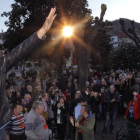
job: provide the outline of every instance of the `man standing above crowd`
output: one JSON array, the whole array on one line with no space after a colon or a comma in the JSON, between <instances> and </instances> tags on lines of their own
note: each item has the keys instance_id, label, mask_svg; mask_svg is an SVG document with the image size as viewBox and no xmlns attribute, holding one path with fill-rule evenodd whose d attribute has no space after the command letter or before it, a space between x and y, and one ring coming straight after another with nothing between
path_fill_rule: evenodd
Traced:
<instances>
[{"instance_id":1,"label":"man standing above crowd","mask_svg":"<svg viewBox=\"0 0 140 140\"><path fill-rule=\"evenodd\" d=\"M0 78L1 76L0 81L0 127L7 123L10 119L12 114L12 111L10 107L6 96L5 87L5 81L6 75L5 77L6 72L12 68L15 64L23 58L34 49L43 43L43 36L45 39L45 34L50 28L52 24L54 19L56 16L55 11L57 10L54 8L52 8L42 27L36 32L28 38L25 40L19 45L9 53L6 55L2 57L0 57Z\"/></svg>"},{"instance_id":2,"label":"man standing above crowd","mask_svg":"<svg viewBox=\"0 0 140 140\"><path fill-rule=\"evenodd\" d=\"M19 45L9 53L6 55L2 57L0 57L0 78L1 76L0 81L0 127L6 124L10 119L12 115L12 110L10 107L8 100L6 96L5 87L5 81L6 75L5 77L6 72L8 72L14 65L28 54L33 50L44 42L43 40L45 40L45 36L44 36L46 33L50 28L56 16L55 12L56 10L56 8L52 8L42 27L36 32L35 33L25 40ZM5 140L5 131L4 129L0 129L0 139Z\"/></svg>"},{"instance_id":3,"label":"man standing above crowd","mask_svg":"<svg viewBox=\"0 0 140 140\"><path fill-rule=\"evenodd\" d=\"M114 90L116 89L115 88L113 84L110 85L110 90L106 93L105 94L104 98L105 108L105 112L106 116L105 117L105 121L103 130L103 134L102 137L105 137L106 135L107 129L109 122L110 122L110 132L113 133L114 133L114 124L116 117L118 109L118 104L120 101L120 97L118 92ZM110 121L111 120L111 123Z\"/></svg>"}]
</instances>

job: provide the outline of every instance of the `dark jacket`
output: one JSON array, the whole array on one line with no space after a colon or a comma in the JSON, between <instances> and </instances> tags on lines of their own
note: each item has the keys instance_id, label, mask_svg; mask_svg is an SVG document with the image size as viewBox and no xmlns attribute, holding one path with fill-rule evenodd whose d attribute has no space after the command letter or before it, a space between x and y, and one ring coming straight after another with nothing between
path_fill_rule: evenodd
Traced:
<instances>
[{"instance_id":1,"label":"dark jacket","mask_svg":"<svg viewBox=\"0 0 140 140\"><path fill-rule=\"evenodd\" d=\"M61 119L63 123L66 123L66 116L68 112L68 106L66 102L64 102L64 107L60 107L59 109L61 110L60 117L60 121ZM57 109L58 109L57 105L58 101L56 104L52 106L52 110L54 111L54 116L56 124L57 122Z\"/></svg>"},{"instance_id":2,"label":"dark jacket","mask_svg":"<svg viewBox=\"0 0 140 140\"><path fill-rule=\"evenodd\" d=\"M105 93L104 98L105 107L105 111L113 111L117 112L118 110L118 104L120 101L120 97L118 92L116 91L114 91L113 97L111 100L111 95L110 91L109 91ZM116 102L111 103L111 101L114 97L115 101Z\"/></svg>"},{"instance_id":3,"label":"dark jacket","mask_svg":"<svg viewBox=\"0 0 140 140\"><path fill-rule=\"evenodd\" d=\"M40 43L43 42L42 40L38 38L37 33L35 33L32 35L24 41L9 53L6 55L2 57L0 57L0 127L7 123L10 119L12 115L12 109L11 109L9 104L8 101L6 94L5 87L6 73L18 62L29 53L38 46L39 46Z\"/></svg>"},{"instance_id":4,"label":"dark jacket","mask_svg":"<svg viewBox=\"0 0 140 140\"><path fill-rule=\"evenodd\" d=\"M93 95L92 98L91 96L88 102L89 106L90 105L92 113L97 113L99 110L99 108L100 96L96 97L96 99Z\"/></svg>"}]
</instances>

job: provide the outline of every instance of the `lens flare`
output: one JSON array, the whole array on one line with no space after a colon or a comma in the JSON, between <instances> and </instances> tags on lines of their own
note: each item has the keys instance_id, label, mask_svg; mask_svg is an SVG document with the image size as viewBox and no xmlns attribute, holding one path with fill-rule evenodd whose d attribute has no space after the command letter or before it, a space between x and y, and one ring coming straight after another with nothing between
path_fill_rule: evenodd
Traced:
<instances>
[{"instance_id":1,"label":"lens flare","mask_svg":"<svg viewBox=\"0 0 140 140\"><path fill-rule=\"evenodd\" d=\"M73 33L73 29L69 26L65 26L67 27L64 27L63 31L63 35L67 37L70 37Z\"/></svg>"}]
</instances>

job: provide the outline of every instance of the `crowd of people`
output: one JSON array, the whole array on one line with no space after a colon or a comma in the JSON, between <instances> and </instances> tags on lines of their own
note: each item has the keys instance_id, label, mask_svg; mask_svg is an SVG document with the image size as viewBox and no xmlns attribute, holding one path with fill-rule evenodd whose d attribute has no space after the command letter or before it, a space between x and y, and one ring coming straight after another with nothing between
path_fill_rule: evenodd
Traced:
<instances>
[{"instance_id":1,"label":"crowd of people","mask_svg":"<svg viewBox=\"0 0 140 140\"><path fill-rule=\"evenodd\" d=\"M94 71L89 73L88 81L85 81L85 85L82 87L78 84L79 76L75 70L70 72L67 70L65 74L60 74L52 70L50 72L40 73L40 75L36 75L30 71L24 75L18 77L14 74L9 75L7 79L5 74L19 61L34 49L43 43L46 39L45 34L50 28L56 16L56 8L52 8L42 27L36 32L20 44L8 54L0 58L1 67L0 72L1 77L0 80L0 90L1 88L0 97L0 140L5 140L5 135L7 140L49 140L50 135L50 131L57 127L57 134L55 138L62 140L70 138L72 136L68 134L73 134L76 140L93 140L96 133L96 129L98 126L98 120L104 119L104 124L102 130L102 137L105 138L106 136L108 126L110 123L110 132L114 135L114 126L117 114L124 115L124 118L138 126L140 122L140 97L139 92L140 76L140 72L135 70L131 71L129 69L125 70L122 70L106 72L100 72ZM6 95L5 92L5 87L6 89Z\"/></svg>"},{"instance_id":2,"label":"crowd of people","mask_svg":"<svg viewBox=\"0 0 140 140\"><path fill-rule=\"evenodd\" d=\"M117 114L124 115L124 119L128 119L128 121L132 122L139 126L140 122L140 110L139 112L140 102L139 88L140 80L140 72L135 70L136 71L131 71L128 69L124 70L105 72L101 72L93 71L89 73L88 81L85 81L85 85L80 90L80 86L78 84L78 76L77 71L72 72L66 71L65 76L60 75L52 69L47 75L35 75L31 72L27 73L26 77L17 77L13 74L9 75L8 79L6 81L6 89L7 97L11 106L13 106L13 115L11 118L9 124L4 128L7 132L7 136L12 140L27 140L25 139L32 140L44 140L44 138L49 139L49 129L52 130L52 123L57 129L57 134L55 138L56 139L64 140L65 136L67 130L75 135L76 140L93 140L96 133L96 129L98 126L98 121L104 120L104 124L102 130L102 137L105 138L106 136L108 126L110 125L110 132L114 135L114 126Z\"/></svg>"}]
</instances>

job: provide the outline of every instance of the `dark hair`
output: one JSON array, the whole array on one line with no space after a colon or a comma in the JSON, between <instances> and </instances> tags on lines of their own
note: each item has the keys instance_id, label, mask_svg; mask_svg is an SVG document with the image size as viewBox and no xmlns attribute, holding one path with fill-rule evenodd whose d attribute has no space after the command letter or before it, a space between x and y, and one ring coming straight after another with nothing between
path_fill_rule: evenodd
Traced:
<instances>
[{"instance_id":1,"label":"dark hair","mask_svg":"<svg viewBox=\"0 0 140 140\"><path fill-rule=\"evenodd\" d=\"M84 97L81 97L79 101L79 103L84 102L88 102L88 99Z\"/></svg>"},{"instance_id":2,"label":"dark hair","mask_svg":"<svg viewBox=\"0 0 140 140\"><path fill-rule=\"evenodd\" d=\"M81 107L85 107L85 113L86 111L89 115L91 110L91 109L89 105L84 105Z\"/></svg>"},{"instance_id":3,"label":"dark hair","mask_svg":"<svg viewBox=\"0 0 140 140\"><path fill-rule=\"evenodd\" d=\"M111 86L113 86L115 89L115 85L114 84L110 84L109 88Z\"/></svg>"},{"instance_id":4,"label":"dark hair","mask_svg":"<svg viewBox=\"0 0 140 140\"><path fill-rule=\"evenodd\" d=\"M59 99L60 102L60 99L63 99L65 103L65 98L62 96L60 96Z\"/></svg>"},{"instance_id":5,"label":"dark hair","mask_svg":"<svg viewBox=\"0 0 140 140\"><path fill-rule=\"evenodd\" d=\"M16 103L14 104L13 105L13 109L16 109L18 105L19 106L23 106L22 105L21 103Z\"/></svg>"},{"instance_id":6,"label":"dark hair","mask_svg":"<svg viewBox=\"0 0 140 140\"><path fill-rule=\"evenodd\" d=\"M17 90L16 93L18 92L22 93L21 92L20 90Z\"/></svg>"}]
</instances>

